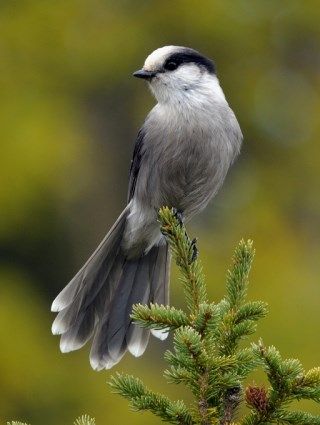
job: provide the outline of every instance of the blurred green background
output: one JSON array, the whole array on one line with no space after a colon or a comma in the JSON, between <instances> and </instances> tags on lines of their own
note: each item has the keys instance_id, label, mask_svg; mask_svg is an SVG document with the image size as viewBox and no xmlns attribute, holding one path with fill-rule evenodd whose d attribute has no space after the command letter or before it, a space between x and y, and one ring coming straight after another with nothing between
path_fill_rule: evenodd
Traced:
<instances>
[{"instance_id":1,"label":"blurred green background","mask_svg":"<svg viewBox=\"0 0 320 425\"><path fill-rule=\"evenodd\" d=\"M215 59L223 89L240 122L245 138L241 156L231 171L221 192L207 210L191 224L190 233L198 237L211 297L216 299L224 294L224 277L234 246L241 237L254 239L257 252L249 298L269 301L270 314L259 327L258 334L269 344L275 344L285 356L298 356L307 368L319 364L320 334L319 308L320 302L320 195L320 9L318 1L281 1L213 0L195 1L27 0L14 1L2 0L0 4L0 117L1 122L0 191L0 422L12 419L47 425L70 424L76 416L86 413L96 417L98 424L161 424L150 415L129 413L126 401L110 393L106 383L111 372L93 372L88 361L88 348L63 356L58 349L58 338L51 335L51 301L87 258L124 206L129 165L136 133L153 101L145 84L130 77L153 49L168 44L188 45ZM179 387L167 386L160 373L164 366L162 355L171 342L161 343L153 339L145 355L138 360L128 356L114 369L141 376L154 390L163 391L176 398L184 396ZM174 277L171 300L175 304L181 304L181 290ZM320 413L317 408L308 404L310 411Z\"/></svg>"}]
</instances>

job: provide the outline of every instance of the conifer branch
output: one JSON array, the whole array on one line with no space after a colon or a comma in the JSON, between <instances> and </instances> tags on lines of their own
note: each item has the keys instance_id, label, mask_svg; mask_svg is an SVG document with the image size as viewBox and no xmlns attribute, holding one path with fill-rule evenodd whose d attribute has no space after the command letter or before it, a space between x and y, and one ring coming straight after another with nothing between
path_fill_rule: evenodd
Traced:
<instances>
[{"instance_id":1,"label":"conifer branch","mask_svg":"<svg viewBox=\"0 0 320 425\"><path fill-rule=\"evenodd\" d=\"M293 412L286 409L291 400L308 399L320 402L320 368L315 368L306 373L298 360L283 360L275 347L264 347L262 342L243 348L239 348L239 342L255 331L257 322L267 314L267 305L262 301L246 301L249 274L254 256L254 250L251 241L241 241L235 251L231 268L228 272L226 284L227 294L219 303L209 303L195 239L190 239L179 214L175 209L163 208L158 212L162 232L166 238L179 269L187 306L187 312L170 307L153 304L148 306L138 305L134 307L132 317L136 324L151 329L163 329L173 331L173 349L165 352L165 359L169 366L163 374L169 383L186 385L194 396L194 404L188 407L181 401L173 402L165 396L149 391L139 379L126 375L117 375L110 380L113 390L128 399L135 410L149 410L168 423L198 425L246 425L293 424L320 425L320 417L303 412ZM248 386L244 391L243 383L250 373L258 368L262 368L268 376L270 387ZM238 422L233 422L238 406L244 400L251 411Z\"/></svg>"},{"instance_id":2,"label":"conifer branch","mask_svg":"<svg viewBox=\"0 0 320 425\"><path fill-rule=\"evenodd\" d=\"M241 423L244 425L256 425L266 423L301 424L320 424L320 416L314 416L304 412L294 412L286 410L288 403L294 400L310 399L320 403L320 368L314 368L307 372L304 371L300 362L296 359L283 359L278 351L275 347L265 347L260 339L259 344L252 344L253 354L262 362L262 366L266 373L270 384L268 391L263 388L253 387L248 388L246 394L246 403L254 410L248 418Z\"/></svg>"},{"instance_id":3,"label":"conifer branch","mask_svg":"<svg viewBox=\"0 0 320 425\"><path fill-rule=\"evenodd\" d=\"M151 303L149 306L138 304L134 306L132 312L131 317L137 325L147 328L151 329L164 330L173 330L178 328L189 324L188 316L184 312L173 307L160 305Z\"/></svg>"},{"instance_id":4,"label":"conifer branch","mask_svg":"<svg viewBox=\"0 0 320 425\"><path fill-rule=\"evenodd\" d=\"M182 282L188 307L191 313L194 313L199 308L200 304L207 302L207 296L202 267L198 259L198 252L196 244L196 239L191 240L188 236L177 211L166 207L164 207L159 212L159 218L161 225L161 230L170 245L171 251L178 266L181 274L180 280Z\"/></svg>"},{"instance_id":5,"label":"conifer branch","mask_svg":"<svg viewBox=\"0 0 320 425\"><path fill-rule=\"evenodd\" d=\"M182 401L171 402L167 397L148 390L143 383L139 379L129 375L123 375L118 373L116 376L111 378L110 385L113 390L129 400L132 408L135 410L148 410L165 420L169 423L181 425L192 425L193 423L192 419L186 407Z\"/></svg>"}]
</instances>

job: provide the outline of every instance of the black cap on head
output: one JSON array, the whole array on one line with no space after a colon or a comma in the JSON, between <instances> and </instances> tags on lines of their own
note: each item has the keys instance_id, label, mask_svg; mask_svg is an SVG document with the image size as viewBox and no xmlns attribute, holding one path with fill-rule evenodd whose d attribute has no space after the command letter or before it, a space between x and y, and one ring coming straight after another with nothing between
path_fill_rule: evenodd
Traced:
<instances>
[{"instance_id":1,"label":"black cap on head","mask_svg":"<svg viewBox=\"0 0 320 425\"><path fill-rule=\"evenodd\" d=\"M195 50L190 48L183 48L181 50L171 54L166 60L164 64L164 69L169 70L173 70L177 68L182 64L187 63L194 63L204 68L211 74L215 74L216 72L215 66L213 61L204 56Z\"/></svg>"}]
</instances>

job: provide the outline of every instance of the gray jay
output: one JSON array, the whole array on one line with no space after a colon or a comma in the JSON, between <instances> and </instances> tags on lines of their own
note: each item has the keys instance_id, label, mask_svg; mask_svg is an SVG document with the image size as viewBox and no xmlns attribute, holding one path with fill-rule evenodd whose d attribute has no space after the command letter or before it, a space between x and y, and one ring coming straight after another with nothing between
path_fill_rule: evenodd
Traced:
<instances>
[{"instance_id":1,"label":"gray jay","mask_svg":"<svg viewBox=\"0 0 320 425\"><path fill-rule=\"evenodd\" d=\"M60 348L63 353L81 348L89 339L93 338L90 359L91 366L96 370L107 369L118 363L127 350L135 356L140 356L145 350L149 339L150 331L136 326L129 317L134 303L149 303L168 304L168 296L170 257L167 244L160 231L157 216L158 209L163 206L175 207L187 221L204 208L221 187L230 166L239 152L242 139L242 134L236 118L229 106L219 83L213 62L195 50L186 47L166 46L156 50L148 56L142 69L132 75L147 81L157 103L146 118L136 140L130 172L127 205L94 253L53 302L51 311L58 312L52 326L52 333L61 335ZM163 340L166 336L166 332L151 331L156 336Z\"/></svg>"}]
</instances>

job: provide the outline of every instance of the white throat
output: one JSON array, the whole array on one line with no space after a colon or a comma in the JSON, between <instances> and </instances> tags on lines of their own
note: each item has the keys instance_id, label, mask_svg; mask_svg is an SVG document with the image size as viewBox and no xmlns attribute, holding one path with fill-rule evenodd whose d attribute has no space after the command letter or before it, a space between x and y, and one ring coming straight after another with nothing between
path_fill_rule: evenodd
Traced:
<instances>
[{"instance_id":1,"label":"white throat","mask_svg":"<svg viewBox=\"0 0 320 425\"><path fill-rule=\"evenodd\" d=\"M159 104L168 104L181 108L205 108L210 105L215 104L227 104L225 96L217 78L216 75L208 74L203 74L200 79L194 80L185 78L182 80L181 78L177 79L173 78L170 82L165 82L161 80L153 80L149 85L151 90Z\"/></svg>"}]
</instances>

